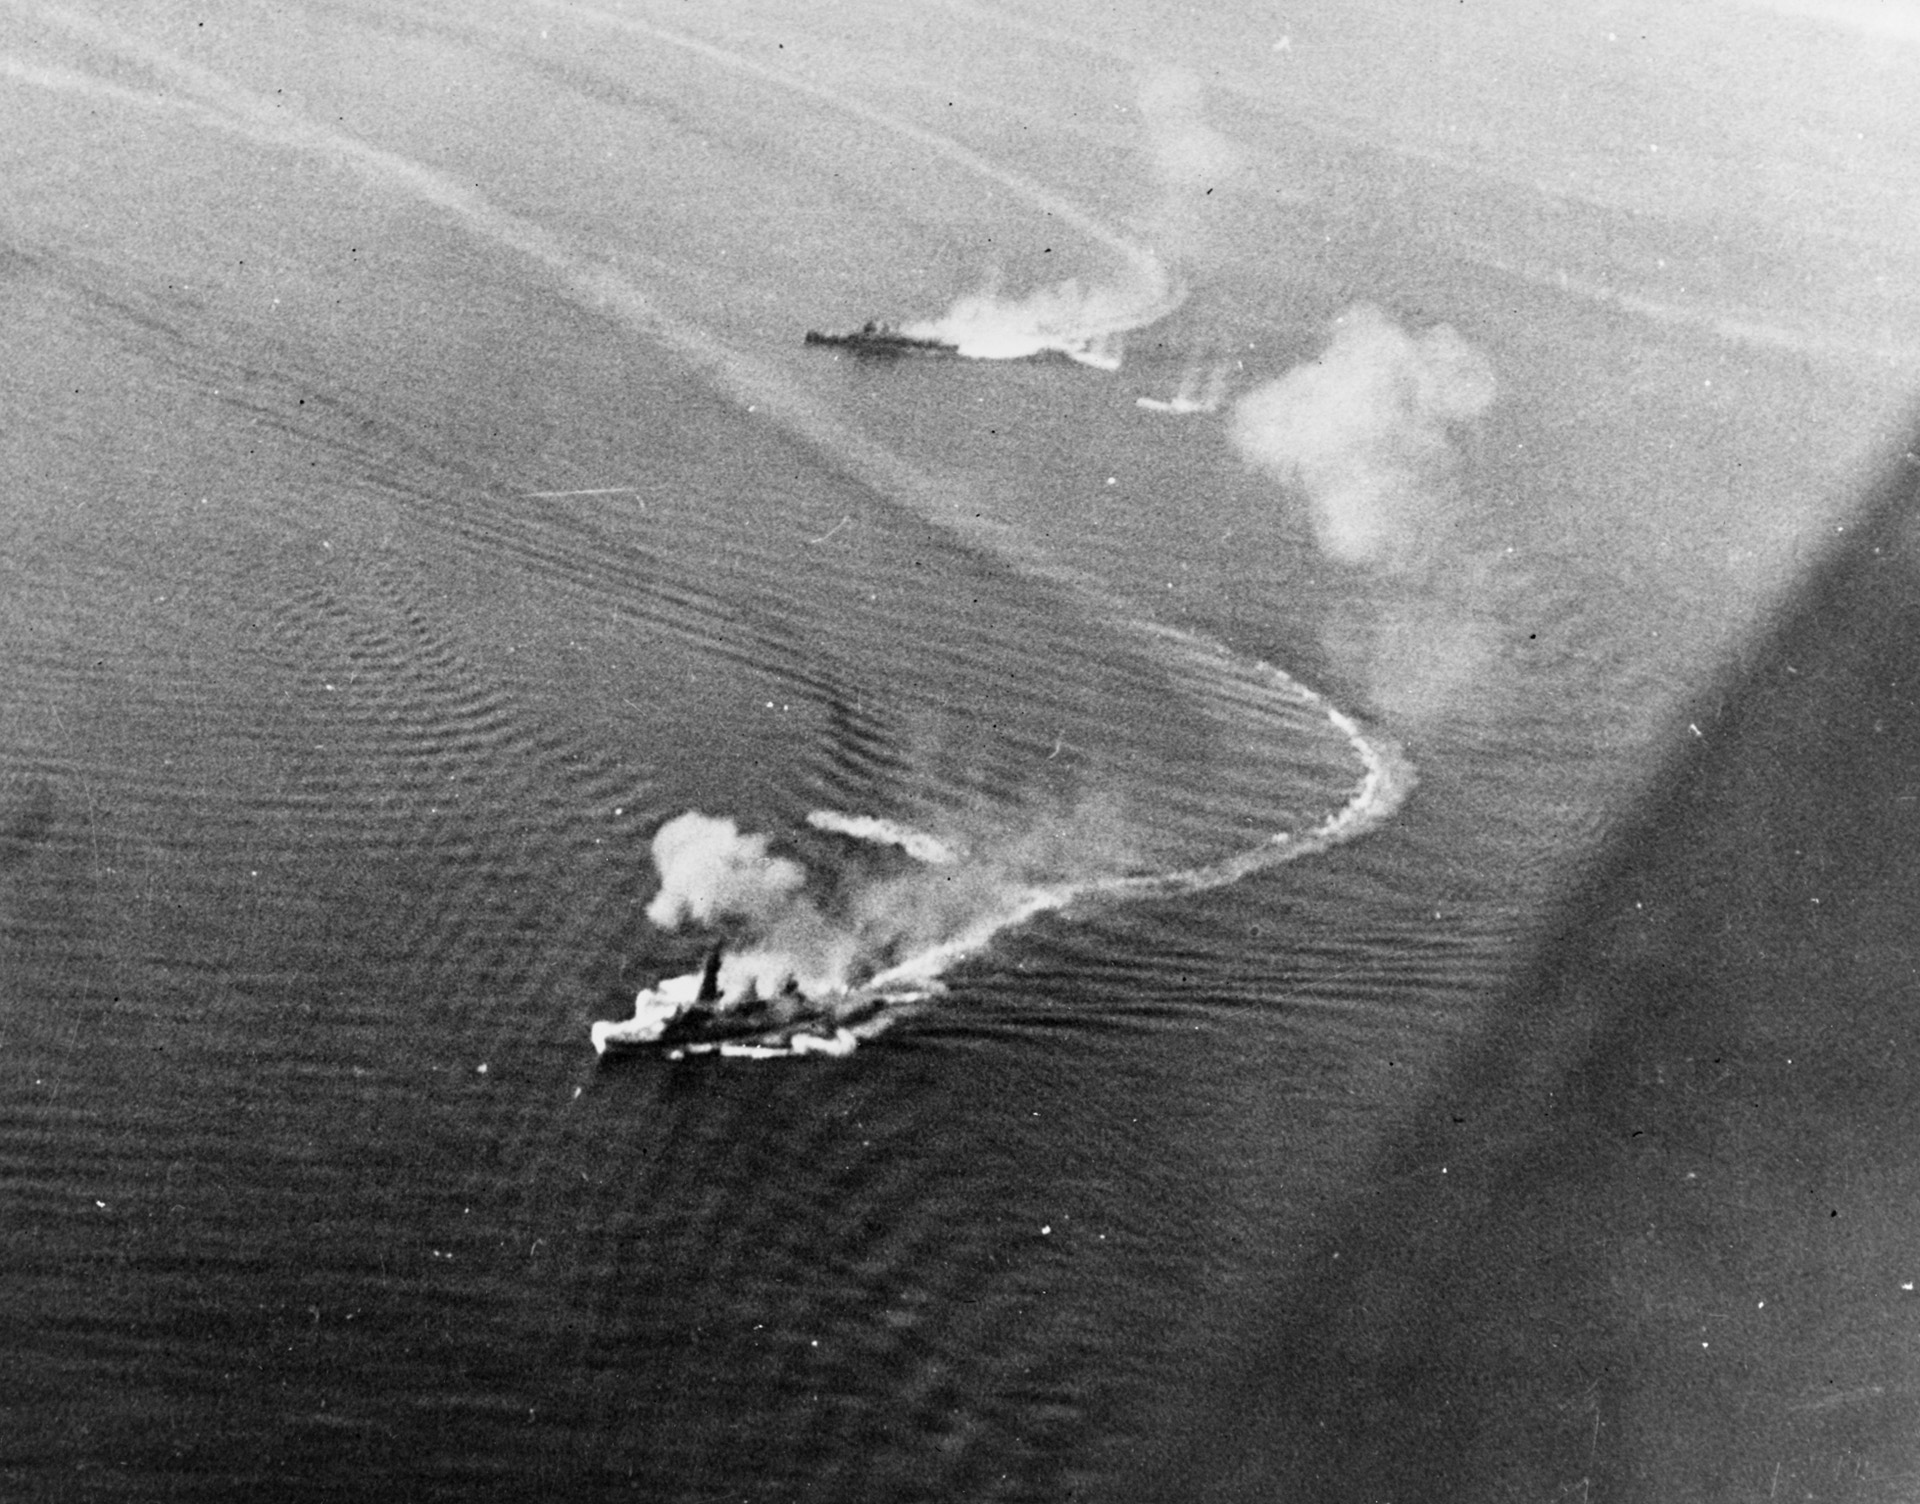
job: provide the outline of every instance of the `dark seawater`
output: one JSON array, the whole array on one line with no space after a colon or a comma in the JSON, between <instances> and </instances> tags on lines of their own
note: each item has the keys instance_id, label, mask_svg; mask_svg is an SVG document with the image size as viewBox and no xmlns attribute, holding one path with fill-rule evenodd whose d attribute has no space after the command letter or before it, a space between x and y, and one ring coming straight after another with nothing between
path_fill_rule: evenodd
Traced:
<instances>
[{"instance_id":1,"label":"dark seawater","mask_svg":"<svg viewBox=\"0 0 1920 1504\"><path fill-rule=\"evenodd\" d=\"M1171 227L1127 116L1153 45L1133 7L1109 28L962 6L873 13L308 5L255 13L0 8L0 648L0 1492L17 1498L472 1497L890 1500L1097 1497L1121 1451L1366 1180L1377 1146L1415 1111L1715 672L1835 525L1912 367L1909 307L1826 296L1827 257L1894 266L1893 251L1766 219L1739 242L1739 193L1547 196L1530 157L1416 151L1390 126L1262 82L1267 35L1198 28L1167 61L1216 74L1208 114L1249 163L1200 220ZM653 831L687 808L735 818L833 882L872 857L805 826L821 807L908 821L1091 889L1156 876L1159 896L1095 895L998 934L919 1012L844 1061L595 1065L586 1029L703 948L647 924ZM1450 321L1491 363L1501 396L1434 481L1391 570L1326 557L1297 498L1233 454L1225 416L1149 413L1196 361L1228 360L1236 394L1315 356L1336 313L1365 299L1416 329ZM1103 274L1101 236L1178 239L1193 294L1109 372L1065 361L862 364L801 347L803 329L937 312L996 265L1013 285ZM1366 769L1327 706L1356 717L1407 795L1349 842L1279 860L1348 802ZM1224 887L1188 875L1266 848L1275 861Z\"/></svg>"}]
</instances>

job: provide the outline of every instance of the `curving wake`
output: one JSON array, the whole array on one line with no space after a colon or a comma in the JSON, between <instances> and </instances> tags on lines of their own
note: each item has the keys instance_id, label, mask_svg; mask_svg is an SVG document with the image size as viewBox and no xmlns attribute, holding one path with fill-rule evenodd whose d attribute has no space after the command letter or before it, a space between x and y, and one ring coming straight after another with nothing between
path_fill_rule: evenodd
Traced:
<instances>
[{"instance_id":1,"label":"curving wake","mask_svg":"<svg viewBox=\"0 0 1920 1504\"><path fill-rule=\"evenodd\" d=\"M1327 698L1271 664L1243 659L1198 634L1160 627L1141 627L1163 654L1176 654L1191 671L1259 684L1268 697L1316 711L1343 738L1360 771L1345 801L1305 831L1277 830L1261 843L1209 861L1161 872L1092 870L1047 872L1006 838L964 843L879 816L821 809L807 815L809 827L908 861L857 882L849 892L823 898L798 860L774 853L767 835L741 832L733 820L690 811L663 824L652 845L662 884L647 913L656 925L671 930L688 921L734 933L735 948L715 947L703 972L670 977L638 993L632 1018L591 1026L597 1055L655 1051L675 1060L693 1055L759 1059L846 1055L943 991L944 974L1034 916L1087 903L1165 898L1203 892L1356 839L1394 814L1416 783L1412 767L1393 743L1374 739Z\"/></svg>"}]
</instances>

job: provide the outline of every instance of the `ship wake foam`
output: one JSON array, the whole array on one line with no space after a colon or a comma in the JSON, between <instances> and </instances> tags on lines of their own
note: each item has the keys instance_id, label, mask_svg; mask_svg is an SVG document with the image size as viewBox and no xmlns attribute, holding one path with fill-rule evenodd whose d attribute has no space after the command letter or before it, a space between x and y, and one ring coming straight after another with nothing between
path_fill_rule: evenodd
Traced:
<instances>
[{"instance_id":1,"label":"ship wake foam","mask_svg":"<svg viewBox=\"0 0 1920 1504\"><path fill-rule=\"evenodd\" d=\"M996 278L986 288L958 299L942 316L903 325L902 334L951 345L961 356L978 359L1020 359L1053 353L1102 370L1118 370L1123 362L1123 335L1157 322L1180 306L1185 291L1158 257L1144 250L1134 254L1123 274L1108 280L1085 282L1074 277L1016 299L1001 295Z\"/></svg>"},{"instance_id":2,"label":"ship wake foam","mask_svg":"<svg viewBox=\"0 0 1920 1504\"><path fill-rule=\"evenodd\" d=\"M726 941L720 984L726 998L777 998L791 983L816 1000L852 991L918 998L939 989L941 976L1009 930L1040 914L1086 904L1177 897L1235 883L1260 870L1325 851L1371 830L1397 810L1415 782L1412 770L1394 745L1374 737L1320 694L1273 666L1241 659L1197 634L1154 628L1148 630L1162 659L1177 659L1188 676L1212 676L1319 713L1346 743L1358 771L1345 799L1308 828L1273 831L1265 840L1206 862L1166 871L1146 871L1119 818L1096 800L1043 820L1024 818L1018 829L980 816L968 830L935 834L877 816L819 809L807 818L812 829L846 838L862 855L822 872L776 850L769 835L742 831L733 819L689 810L665 822L652 843L661 886L646 913L662 931L694 925Z\"/></svg>"},{"instance_id":3,"label":"ship wake foam","mask_svg":"<svg viewBox=\"0 0 1920 1504\"><path fill-rule=\"evenodd\" d=\"M1102 275L1070 278L1017 297L1004 295L997 277L982 289L959 298L943 315L904 326L905 335L953 345L962 356L984 359L1017 359L1052 353L1109 371L1121 367L1125 335L1164 320L1184 303L1188 287L1181 270L1202 259L1218 204L1213 192L1241 169L1242 152L1204 120L1202 89L1194 74L1166 67L1145 77L1138 92L1137 108L1152 185L1148 206L1140 218L1145 244L1108 232L1096 238L1121 256L1119 269Z\"/></svg>"}]
</instances>

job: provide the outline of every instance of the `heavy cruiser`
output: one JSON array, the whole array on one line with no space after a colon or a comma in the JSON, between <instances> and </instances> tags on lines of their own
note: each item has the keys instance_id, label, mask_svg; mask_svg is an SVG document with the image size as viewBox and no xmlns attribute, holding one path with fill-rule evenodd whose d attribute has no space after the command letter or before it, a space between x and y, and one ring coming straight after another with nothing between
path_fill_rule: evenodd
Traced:
<instances>
[{"instance_id":1,"label":"heavy cruiser","mask_svg":"<svg viewBox=\"0 0 1920 1504\"><path fill-rule=\"evenodd\" d=\"M845 349L857 355L883 358L913 355L951 356L960 354L957 345L936 339L910 335L888 324L870 321L858 330L841 334L807 331L804 344Z\"/></svg>"}]
</instances>

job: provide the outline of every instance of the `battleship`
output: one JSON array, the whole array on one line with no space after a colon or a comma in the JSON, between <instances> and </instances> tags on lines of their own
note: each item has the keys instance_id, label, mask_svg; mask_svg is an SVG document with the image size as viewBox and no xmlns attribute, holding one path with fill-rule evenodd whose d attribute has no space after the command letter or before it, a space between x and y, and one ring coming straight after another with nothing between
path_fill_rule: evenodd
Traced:
<instances>
[{"instance_id":1,"label":"battleship","mask_svg":"<svg viewBox=\"0 0 1920 1504\"><path fill-rule=\"evenodd\" d=\"M771 995L762 995L750 985L732 993L723 992L720 979L721 949L715 946L702 971L669 977L637 994L631 1019L595 1021L589 1034L597 1057L645 1054L676 1060L705 1055L751 1059L850 1055L860 1042L886 1026L902 1006L925 998L925 991L853 987L807 995L793 978Z\"/></svg>"}]
</instances>

